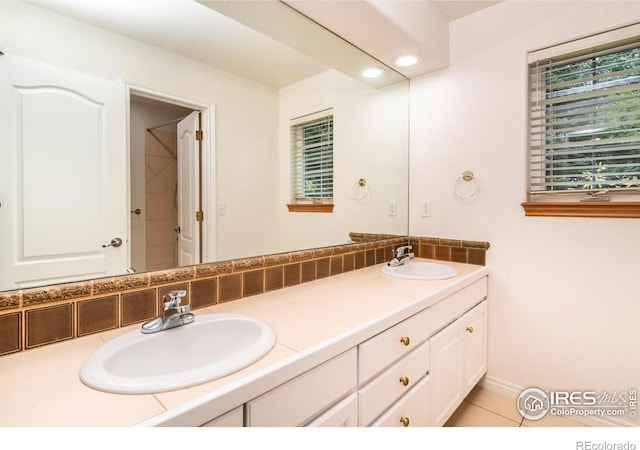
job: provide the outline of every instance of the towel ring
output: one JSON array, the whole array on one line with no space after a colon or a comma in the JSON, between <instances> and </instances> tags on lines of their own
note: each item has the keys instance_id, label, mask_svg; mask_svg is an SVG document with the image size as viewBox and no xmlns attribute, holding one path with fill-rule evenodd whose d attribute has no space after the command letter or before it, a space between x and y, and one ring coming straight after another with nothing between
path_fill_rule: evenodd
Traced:
<instances>
[{"instance_id":1,"label":"towel ring","mask_svg":"<svg viewBox=\"0 0 640 450\"><path fill-rule=\"evenodd\" d=\"M479 184L472 171L467 170L463 172L463 174L455 180L453 189L455 194L457 198L462 199L469 199L475 196L479 189Z\"/></svg>"},{"instance_id":2,"label":"towel ring","mask_svg":"<svg viewBox=\"0 0 640 450\"><path fill-rule=\"evenodd\" d=\"M351 196L353 200L359 201L365 198L369 193L369 188L366 179L360 178L352 187L351 192Z\"/></svg>"}]
</instances>

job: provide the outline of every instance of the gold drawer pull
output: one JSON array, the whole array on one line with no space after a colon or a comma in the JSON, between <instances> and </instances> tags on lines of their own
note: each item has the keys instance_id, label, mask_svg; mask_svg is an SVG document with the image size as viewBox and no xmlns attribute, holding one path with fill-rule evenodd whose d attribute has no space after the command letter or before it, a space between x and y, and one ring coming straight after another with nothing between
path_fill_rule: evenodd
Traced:
<instances>
[{"instance_id":1,"label":"gold drawer pull","mask_svg":"<svg viewBox=\"0 0 640 450\"><path fill-rule=\"evenodd\" d=\"M408 427L410 422L410 419L407 417L401 417L400 420L404 427Z\"/></svg>"},{"instance_id":2,"label":"gold drawer pull","mask_svg":"<svg viewBox=\"0 0 640 450\"><path fill-rule=\"evenodd\" d=\"M407 386L409 383L409 378L407 377L401 377L399 380L399 381L403 386Z\"/></svg>"},{"instance_id":3,"label":"gold drawer pull","mask_svg":"<svg viewBox=\"0 0 640 450\"><path fill-rule=\"evenodd\" d=\"M400 341L404 346L408 346L410 343L410 338L408 337L401 337Z\"/></svg>"},{"instance_id":4,"label":"gold drawer pull","mask_svg":"<svg viewBox=\"0 0 640 450\"><path fill-rule=\"evenodd\" d=\"M466 331L470 332L468 333L473 333L474 330L472 326L468 326L467 328L466 326Z\"/></svg>"}]
</instances>

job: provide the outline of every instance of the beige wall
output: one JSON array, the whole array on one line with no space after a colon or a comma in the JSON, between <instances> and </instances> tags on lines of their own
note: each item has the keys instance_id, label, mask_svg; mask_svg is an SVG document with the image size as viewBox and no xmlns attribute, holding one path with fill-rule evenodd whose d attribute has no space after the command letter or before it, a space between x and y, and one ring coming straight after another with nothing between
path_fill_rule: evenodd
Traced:
<instances>
[{"instance_id":1,"label":"beige wall","mask_svg":"<svg viewBox=\"0 0 640 450\"><path fill-rule=\"evenodd\" d=\"M487 264L491 268L489 291L490 306L489 363L488 382L514 394L531 385L547 389L589 390L619 392L637 386L640 379L640 339L637 328L640 315L640 222L636 219L609 219L525 217L520 203L526 200L527 105L527 51L533 50L640 20L640 2L505 2L451 24L451 68L411 81L411 202L410 235L425 235L490 241ZM468 169L474 171L480 184L480 192L473 200L457 200L452 191L453 181ZM432 200L432 218L423 218L419 213L422 200Z\"/></svg>"}]
</instances>

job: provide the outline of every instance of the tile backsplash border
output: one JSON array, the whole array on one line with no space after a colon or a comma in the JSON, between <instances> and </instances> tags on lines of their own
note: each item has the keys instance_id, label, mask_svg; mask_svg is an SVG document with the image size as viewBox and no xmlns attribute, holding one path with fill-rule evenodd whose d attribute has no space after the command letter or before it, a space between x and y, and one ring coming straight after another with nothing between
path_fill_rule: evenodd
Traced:
<instances>
[{"instance_id":1,"label":"tile backsplash border","mask_svg":"<svg viewBox=\"0 0 640 450\"><path fill-rule=\"evenodd\" d=\"M171 290L182 289L187 290L187 297L183 301L196 309L268 292L378 264L393 258L393 249L409 240L417 257L482 265L486 263L485 255L490 243L425 237L413 237L355 233L350 233L353 243L349 244L209 263L166 270L118 276L11 291L0 292L0 356L14 353L50 344L143 322L158 315L162 308L162 296Z\"/></svg>"}]
</instances>

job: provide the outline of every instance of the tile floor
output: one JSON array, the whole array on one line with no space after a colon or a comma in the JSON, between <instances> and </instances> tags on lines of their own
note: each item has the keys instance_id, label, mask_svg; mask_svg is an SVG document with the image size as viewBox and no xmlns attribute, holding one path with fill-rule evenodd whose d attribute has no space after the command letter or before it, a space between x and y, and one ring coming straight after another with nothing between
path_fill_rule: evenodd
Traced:
<instances>
[{"instance_id":1,"label":"tile floor","mask_svg":"<svg viewBox=\"0 0 640 450\"><path fill-rule=\"evenodd\" d=\"M497 393L478 386L465 398L462 404L445 424L445 427L580 427L584 425L562 417L547 415L542 419L535 421L524 419L518 412L515 399Z\"/></svg>"}]
</instances>

